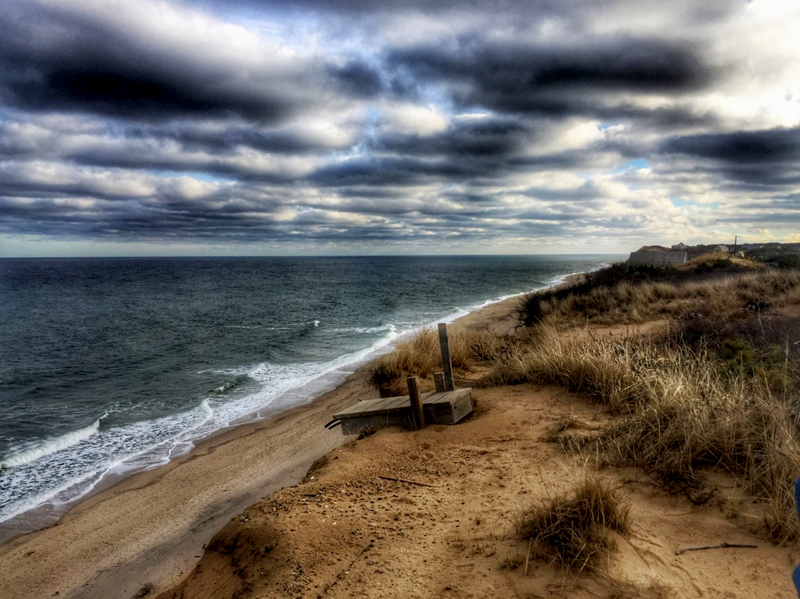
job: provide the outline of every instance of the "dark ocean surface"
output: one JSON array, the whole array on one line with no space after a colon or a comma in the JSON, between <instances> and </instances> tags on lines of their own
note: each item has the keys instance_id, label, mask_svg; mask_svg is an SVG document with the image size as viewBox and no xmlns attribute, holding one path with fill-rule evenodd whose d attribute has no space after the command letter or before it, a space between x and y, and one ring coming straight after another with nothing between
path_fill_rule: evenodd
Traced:
<instances>
[{"instance_id":1,"label":"dark ocean surface","mask_svg":"<svg viewBox=\"0 0 800 599\"><path fill-rule=\"evenodd\" d=\"M303 403L340 383L357 365L390 348L395 340L423 325L449 321L490 302L559 282L567 274L592 270L621 258L617 256L475 256L441 257L98 259L0 259L0 519L20 531L44 522L25 521L27 510L46 505L51 518L107 480L156 466L190 450L194 442L224 428Z\"/></svg>"}]
</instances>

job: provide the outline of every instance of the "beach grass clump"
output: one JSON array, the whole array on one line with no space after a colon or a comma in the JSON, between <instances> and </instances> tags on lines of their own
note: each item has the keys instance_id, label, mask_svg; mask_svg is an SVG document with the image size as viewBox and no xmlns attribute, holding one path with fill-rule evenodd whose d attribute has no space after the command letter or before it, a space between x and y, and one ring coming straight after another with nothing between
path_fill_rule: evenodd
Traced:
<instances>
[{"instance_id":1,"label":"beach grass clump","mask_svg":"<svg viewBox=\"0 0 800 599\"><path fill-rule=\"evenodd\" d=\"M528 382L564 386L606 407L615 417L584 446L587 452L601 456L608 464L640 466L672 493L685 492L692 501L701 502L710 496L702 490L703 471L716 468L735 476L751 497L763 506L769 536L780 542L796 539L800 531L794 511L793 480L800 475L800 436L796 409L800 401L795 392L777 394L767 378L728 368L713 352L698 350L670 342L633 337L622 341L595 337L583 330L560 333L555 327L539 327L530 344L512 360L498 366L486 377L491 383Z\"/></svg>"},{"instance_id":2,"label":"beach grass clump","mask_svg":"<svg viewBox=\"0 0 800 599\"><path fill-rule=\"evenodd\" d=\"M588 476L568 495L541 499L523 512L516 525L516 530L524 540L529 540L534 557L550 562L574 574L584 571L596 571L607 559L615 547L611 531L625 535L629 529L629 508L617 490L606 481L596 476Z\"/></svg>"},{"instance_id":3,"label":"beach grass clump","mask_svg":"<svg viewBox=\"0 0 800 599\"><path fill-rule=\"evenodd\" d=\"M405 379L409 376L429 377L435 372L442 370L441 355L438 332L430 327L425 327L415 332L409 339L398 344L394 351L379 358L374 364L369 374L368 382L385 394L400 393L405 387ZM479 364L500 360L511 352L511 348L517 344L515 339L486 330L464 329L449 332L449 341L452 366L467 372Z\"/></svg>"}]
</instances>

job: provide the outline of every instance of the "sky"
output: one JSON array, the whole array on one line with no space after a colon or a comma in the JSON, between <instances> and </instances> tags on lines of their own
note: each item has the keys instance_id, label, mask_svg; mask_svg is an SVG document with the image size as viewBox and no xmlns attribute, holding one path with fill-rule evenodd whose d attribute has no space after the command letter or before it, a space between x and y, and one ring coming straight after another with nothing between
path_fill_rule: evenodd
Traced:
<instances>
[{"instance_id":1,"label":"sky","mask_svg":"<svg viewBox=\"0 0 800 599\"><path fill-rule=\"evenodd\" d=\"M0 256L256 255L625 253L645 244L751 242L800 240L800 3L795 0L510 0L457 2L365 0L4 0L0 22Z\"/></svg>"}]
</instances>

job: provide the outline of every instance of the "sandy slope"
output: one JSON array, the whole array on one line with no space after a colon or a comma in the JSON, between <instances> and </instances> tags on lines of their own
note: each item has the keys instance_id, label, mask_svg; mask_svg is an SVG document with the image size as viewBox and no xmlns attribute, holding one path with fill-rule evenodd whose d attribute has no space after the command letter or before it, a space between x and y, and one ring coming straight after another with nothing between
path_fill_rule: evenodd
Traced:
<instances>
[{"instance_id":1,"label":"sandy slope","mask_svg":"<svg viewBox=\"0 0 800 599\"><path fill-rule=\"evenodd\" d=\"M567 393L524 385L476 390L477 412L458 426L433 426L417 432L389 429L337 449L319 463L302 484L278 492L245 510L219 533L186 581L159 599L210 599L264 597L397 597L611 597L615 581L632 583L642 597L791 598L791 554L746 532L741 524L727 519L716 506L695 507L684 498L674 498L655 491L644 476L633 471L608 470L605 474L619 484L631 502L632 536L615 540L618 549L602 577L570 579L546 564L532 562L524 576L526 545L515 536L513 522L534 498L565 492L581 474L583 466L559 451L558 444L544 440L548 428L562 415L570 414L590 424L601 416L597 408ZM722 543L756 544L756 549L723 549L674 555L677 549ZM390 477L431 486L393 481Z\"/></svg>"}]
</instances>

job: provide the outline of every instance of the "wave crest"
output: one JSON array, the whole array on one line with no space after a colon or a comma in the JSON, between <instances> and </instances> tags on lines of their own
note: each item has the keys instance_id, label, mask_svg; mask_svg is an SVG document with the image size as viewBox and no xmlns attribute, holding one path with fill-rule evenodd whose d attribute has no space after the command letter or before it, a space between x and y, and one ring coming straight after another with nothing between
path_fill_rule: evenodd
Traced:
<instances>
[{"instance_id":1,"label":"wave crest","mask_svg":"<svg viewBox=\"0 0 800 599\"><path fill-rule=\"evenodd\" d=\"M91 424L81 429L48 439L30 448L13 455L0 462L0 467L7 468L21 466L32 462L75 445L87 439L96 433L99 429L100 421L109 414L106 413Z\"/></svg>"}]
</instances>

